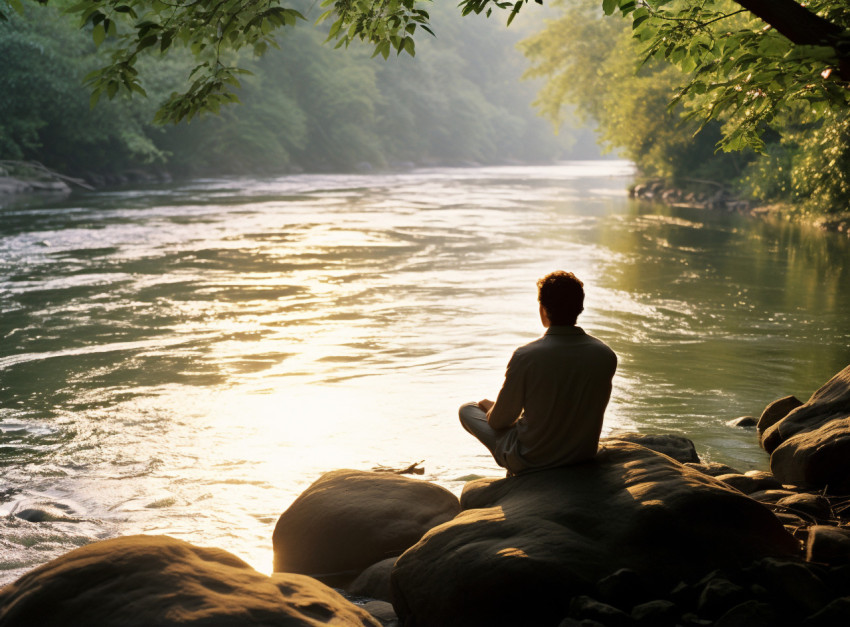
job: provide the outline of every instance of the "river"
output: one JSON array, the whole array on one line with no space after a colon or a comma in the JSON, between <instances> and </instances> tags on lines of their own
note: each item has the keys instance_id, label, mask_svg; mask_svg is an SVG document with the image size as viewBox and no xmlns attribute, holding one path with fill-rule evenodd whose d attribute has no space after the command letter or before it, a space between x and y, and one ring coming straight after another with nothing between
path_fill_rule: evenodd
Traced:
<instances>
[{"instance_id":1,"label":"river","mask_svg":"<svg viewBox=\"0 0 850 627\"><path fill-rule=\"evenodd\" d=\"M271 570L271 534L278 515L323 471L339 468L401 467L424 459L425 477L458 493L469 476L500 474L490 457L456 422L460 403L496 395L512 349L539 336L535 279L556 268L572 270L586 283L586 308L578 324L613 347L621 359L604 433L627 430L687 434L705 460L728 463L743 471L768 466L753 431L725 424L787 394L807 397L850 360L850 247L845 237L798 225L697 210L653 206L627 199L630 164L608 160L543 166L421 170L387 174L289 176L275 179L217 179L69 196L0 200L0 584L78 545L119 534L160 533L232 551L265 573ZM52 519L34 523L12 514L41 507Z\"/></svg>"}]
</instances>

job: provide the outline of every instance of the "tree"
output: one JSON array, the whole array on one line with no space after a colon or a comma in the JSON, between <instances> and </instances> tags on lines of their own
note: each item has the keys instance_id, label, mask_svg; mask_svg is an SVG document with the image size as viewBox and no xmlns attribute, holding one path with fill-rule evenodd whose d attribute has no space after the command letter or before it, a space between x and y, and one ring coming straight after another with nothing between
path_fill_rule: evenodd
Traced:
<instances>
[{"instance_id":1,"label":"tree","mask_svg":"<svg viewBox=\"0 0 850 627\"><path fill-rule=\"evenodd\" d=\"M678 95L696 118L725 121L721 146L728 150L749 146L763 150L762 134L777 114L806 100L815 120L846 110L850 104L850 4L845 0L812 0L805 5L789 0L601 0L605 14L621 13L631 18L635 37L645 43L645 55L667 59L692 76ZM238 100L233 91L244 71L236 66L229 52L247 48L258 54L275 45L274 32L304 19L300 6L308 0L293 0L293 7L282 7L278 0L83 0L66 9L77 15L96 43L111 47L111 62L87 76L94 101L104 93L111 98L121 91L145 93L137 66L141 55L183 46L198 59L184 92L174 92L157 114L158 121L178 121ZM317 22L329 20L328 39L340 46L362 39L373 46L374 54L415 53L414 38L421 30L431 33L427 0L322 0L324 11ZM495 8L508 10L508 24L529 0L460 0L462 14L489 13ZM19 11L24 0L0 0ZM67 0L35 0L62 4ZM0 19L9 13L0 9Z\"/></svg>"},{"instance_id":2,"label":"tree","mask_svg":"<svg viewBox=\"0 0 850 627\"><path fill-rule=\"evenodd\" d=\"M599 138L608 149L617 149L636 164L643 175L669 179L680 185L693 178L727 181L736 178L752 154L715 154L715 144L720 139L719 124L713 121L702 128L695 120L681 120L682 106L666 107L686 77L679 69L654 58L638 66L640 42L632 38L632 30L628 20L604 17L596 0L554 0L553 5L559 12L541 30L522 42L521 49L532 64L526 75L547 79L535 103L542 114L558 126L565 111L576 110L585 120L596 124Z\"/></svg>"},{"instance_id":3,"label":"tree","mask_svg":"<svg viewBox=\"0 0 850 627\"><path fill-rule=\"evenodd\" d=\"M805 6L791 0L631 0L602 0L602 9L608 15L619 13L631 19L634 37L645 46L641 57L664 59L688 74L672 104L682 101L694 119L723 121L723 132L720 145L724 150L737 150L748 146L760 151L765 147L761 136L776 118L796 108L800 101L808 104L810 122L843 116L850 105L850 4L844 0L813 0ZM463 12L488 13L495 7L508 9L512 18L528 0L507 3L496 0L462 0Z\"/></svg>"}]
</instances>

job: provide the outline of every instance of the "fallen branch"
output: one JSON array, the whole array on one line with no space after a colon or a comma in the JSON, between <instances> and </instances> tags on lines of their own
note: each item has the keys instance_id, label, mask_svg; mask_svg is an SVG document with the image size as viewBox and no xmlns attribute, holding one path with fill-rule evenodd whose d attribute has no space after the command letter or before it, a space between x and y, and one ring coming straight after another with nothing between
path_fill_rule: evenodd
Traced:
<instances>
[{"instance_id":1,"label":"fallen branch","mask_svg":"<svg viewBox=\"0 0 850 627\"><path fill-rule=\"evenodd\" d=\"M381 472L397 474L405 474L424 475L424 468L418 466L424 462L423 460L412 464L405 468L401 469L395 469L391 467L383 466L377 466L372 468L372 472Z\"/></svg>"}]
</instances>

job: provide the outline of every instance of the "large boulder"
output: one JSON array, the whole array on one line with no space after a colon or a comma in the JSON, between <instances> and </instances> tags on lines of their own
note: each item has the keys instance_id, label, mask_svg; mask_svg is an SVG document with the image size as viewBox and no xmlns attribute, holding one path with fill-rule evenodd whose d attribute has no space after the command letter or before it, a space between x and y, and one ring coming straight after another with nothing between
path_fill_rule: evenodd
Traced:
<instances>
[{"instance_id":1,"label":"large boulder","mask_svg":"<svg viewBox=\"0 0 850 627\"><path fill-rule=\"evenodd\" d=\"M299 496L279 518L273 534L274 570L312 575L335 585L344 585L372 564L399 555L415 543L431 528L453 518L460 510L458 499L450 492L434 484L393 474L348 470L338 470L324 474Z\"/></svg>"},{"instance_id":2,"label":"large boulder","mask_svg":"<svg viewBox=\"0 0 850 627\"><path fill-rule=\"evenodd\" d=\"M482 479L468 483L460 500L464 511L454 519L433 529L398 559L392 574L394 605L405 627L448 625L555 625L569 613L570 598L591 592L598 580L623 568L635 570L649 583L666 586L720 567L737 566L768 555L794 555L801 547L768 509L718 480L636 444L608 440L593 462L524 474L504 479Z\"/></svg>"},{"instance_id":3,"label":"large boulder","mask_svg":"<svg viewBox=\"0 0 850 627\"><path fill-rule=\"evenodd\" d=\"M815 392L806 403L789 412L786 416L764 431L762 442L765 449L771 453L770 464L774 476L782 482L816 489L825 488L834 493L844 493L850 489L850 365Z\"/></svg>"},{"instance_id":4,"label":"large boulder","mask_svg":"<svg viewBox=\"0 0 850 627\"><path fill-rule=\"evenodd\" d=\"M328 587L306 576L293 574L265 576L235 556L220 549L199 547L165 536L127 536L95 543L75 550L32 571L0 590L0 625L7 627L66 627L70 625L89 625L101 627L237 626L260 625L288 627L336 625L379 627L380 623Z\"/></svg>"}]
</instances>

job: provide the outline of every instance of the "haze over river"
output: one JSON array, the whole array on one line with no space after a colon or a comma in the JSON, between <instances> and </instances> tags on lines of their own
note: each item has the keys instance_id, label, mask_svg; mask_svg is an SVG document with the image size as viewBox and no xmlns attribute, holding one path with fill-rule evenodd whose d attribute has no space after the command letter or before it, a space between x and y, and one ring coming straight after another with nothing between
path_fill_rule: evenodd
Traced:
<instances>
[{"instance_id":1,"label":"haze over river","mask_svg":"<svg viewBox=\"0 0 850 627\"><path fill-rule=\"evenodd\" d=\"M469 476L502 474L484 449L459 427L456 411L461 402L496 396L512 350L540 335L535 280L553 269L573 270L585 283L587 298L579 326L608 343L621 357L604 431L681 432L694 439L702 459L729 463L742 471L768 466L754 432L724 424L789 393L804 399L850 361L850 248L847 237L806 227L697 210L651 206L627 199L628 162L570 162L554 166L419 170L397 174L302 175L271 179L227 179L41 199L0 199L0 319L0 584L83 543L120 534L159 533L232 551L265 573L271 571L271 534L279 514L323 471L340 468L402 467L424 459L425 477L458 493ZM48 512L53 520L29 521L26 510Z\"/></svg>"}]
</instances>

